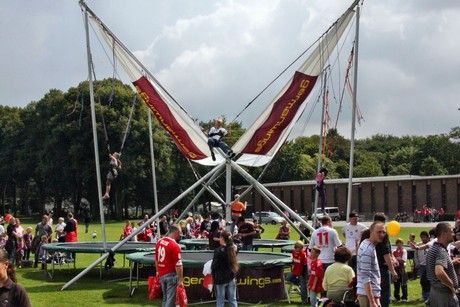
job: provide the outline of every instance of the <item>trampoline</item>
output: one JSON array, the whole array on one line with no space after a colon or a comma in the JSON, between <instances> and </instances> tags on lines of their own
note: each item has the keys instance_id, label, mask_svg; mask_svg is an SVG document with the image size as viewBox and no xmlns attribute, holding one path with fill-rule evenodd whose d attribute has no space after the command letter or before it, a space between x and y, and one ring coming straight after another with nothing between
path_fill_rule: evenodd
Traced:
<instances>
[{"instance_id":1,"label":"trampoline","mask_svg":"<svg viewBox=\"0 0 460 307\"><path fill-rule=\"evenodd\" d=\"M287 245L281 248L281 250L282 253L292 253L293 249L294 251L294 246L296 245Z\"/></svg>"},{"instance_id":2,"label":"trampoline","mask_svg":"<svg viewBox=\"0 0 460 307\"><path fill-rule=\"evenodd\" d=\"M281 248L285 246L295 244L295 241L289 240L262 239L253 239L253 249L260 248L271 248L273 253L274 248ZM206 249L209 244L208 239L182 239L179 243L186 246L187 250L193 250Z\"/></svg>"},{"instance_id":3,"label":"trampoline","mask_svg":"<svg viewBox=\"0 0 460 307\"><path fill-rule=\"evenodd\" d=\"M237 277L238 300L250 302L281 300L287 298L286 294L284 276L284 267L292 263L291 255L281 253L263 252L241 251L238 254L238 261L240 265L240 270ZM213 258L213 251L189 251L187 250L182 252L182 261L184 269L184 285L187 293L187 297L191 300L204 301L208 301L213 299L210 292L202 286L204 278L202 271L205 263ZM141 252L127 255L130 265L130 278L129 293L131 297L135 289L139 288L139 276L147 277L155 274L155 262L154 253L150 252ZM133 276L136 280L136 287L133 289Z\"/></svg>"},{"instance_id":4,"label":"trampoline","mask_svg":"<svg viewBox=\"0 0 460 307\"><path fill-rule=\"evenodd\" d=\"M104 243L101 241L96 241L94 242L64 242L44 244L43 249L50 253L78 253L101 254L108 252L112 248L120 241L112 241L106 242L106 248L104 248ZM121 253L124 255L136 252L143 252L154 251L155 247L155 243L147 242L142 242L128 241L117 249L114 253ZM54 273L54 261L51 261L51 271L47 274L53 279ZM100 270L100 276L102 279L102 263L101 261ZM185 245L179 244L181 249L185 249ZM125 256L123 259L123 268L125 265ZM75 258L74 260L74 269L75 267Z\"/></svg>"}]
</instances>

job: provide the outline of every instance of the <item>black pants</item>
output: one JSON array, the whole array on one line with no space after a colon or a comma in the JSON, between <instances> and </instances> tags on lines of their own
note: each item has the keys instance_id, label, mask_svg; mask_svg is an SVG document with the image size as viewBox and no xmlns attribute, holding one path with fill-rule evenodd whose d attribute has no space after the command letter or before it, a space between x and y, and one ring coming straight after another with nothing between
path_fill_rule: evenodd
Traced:
<instances>
[{"instance_id":1,"label":"black pants","mask_svg":"<svg viewBox=\"0 0 460 307\"><path fill-rule=\"evenodd\" d=\"M402 291L402 298L403 300L407 300L408 296L407 289L407 273L404 268L396 268L396 271L398 275L398 280L394 281L394 296L396 300L400 300L401 299L400 294L400 287Z\"/></svg>"},{"instance_id":2,"label":"black pants","mask_svg":"<svg viewBox=\"0 0 460 307\"><path fill-rule=\"evenodd\" d=\"M385 265L386 266L381 266L379 267L381 276L381 297L380 299L381 307L389 307L390 303L391 289L391 275L388 267Z\"/></svg>"}]
</instances>

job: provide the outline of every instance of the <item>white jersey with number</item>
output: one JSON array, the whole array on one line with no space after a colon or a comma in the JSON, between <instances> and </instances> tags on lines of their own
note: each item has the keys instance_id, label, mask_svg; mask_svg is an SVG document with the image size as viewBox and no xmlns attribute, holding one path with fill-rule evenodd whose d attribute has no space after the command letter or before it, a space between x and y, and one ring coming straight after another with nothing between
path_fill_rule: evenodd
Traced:
<instances>
[{"instance_id":1,"label":"white jersey with number","mask_svg":"<svg viewBox=\"0 0 460 307\"><path fill-rule=\"evenodd\" d=\"M345 238L345 246L351 251L352 255L356 255L356 251L357 245L359 246L362 231L368 228L363 224L358 222L356 225L352 225L348 223L342 227L342 232Z\"/></svg>"},{"instance_id":2,"label":"white jersey with number","mask_svg":"<svg viewBox=\"0 0 460 307\"><path fill-rule=\"evenodd\" d=\"M309 243L310 249L314 246L320 247L321 251L319 258L323 263L329 264L334 262L334 256L335 248L343 243L339 240L339 236L336 230L328 226L322 226L314 231L311 236L310 245Z\"/></svg>"}]
</instances>

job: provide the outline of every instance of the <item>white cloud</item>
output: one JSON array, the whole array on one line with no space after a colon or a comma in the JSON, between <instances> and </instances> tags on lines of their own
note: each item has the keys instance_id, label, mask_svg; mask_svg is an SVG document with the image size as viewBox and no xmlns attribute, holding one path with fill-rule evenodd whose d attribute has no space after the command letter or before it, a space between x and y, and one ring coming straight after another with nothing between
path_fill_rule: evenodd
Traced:
<instances>
[{"instance_id":1,"label":"white cloud","mask_svg":"<svg viewBox=\"0 0 460 307\"><path fill-rule=\"evenodd\" d=\"M119 0L89 1L90 6L114 32L156 76L174 97L196 118L205 121L222 114L231 119L339 17L352 1L333 0L326 2L318 0L221 0L188 1L184 0L159 1L138 0L131 3ZM377 133L386 133L395 135L445 133L459 124L458 98L460 85L460 60L458 56L460 41L456 39L460 23L460 2L453 0L438 2L429 0L388 1L365 1L362 13L360 32L358 101L366 121L358 130L358 138ZM0 31L0 39L5 43L0 50L0 104L24 106L32 100L40 99L50 88L58 88L64 91L86 79L86 50L82 18L78 5L70 1L45 0L37 2L11 1L3 2L0 11L0 26L8 31ZM245 126L249 125L290 76L292 69L269 88L240 118ZM98 79L113 76L110 63L97 41L91 40ZM341 90L346 61L352 42L347 42L343 47L340 61L341 78L332 85L337 96ZM350 98L346 99L339 124L339 133L349 136ZM316 107L307 129L311 133L318 133L320 107ZM331 101L331 113L336 115L337 101ZM350 41L355 33L352 29L349 34Z\"/></svg>"}]
</instances>

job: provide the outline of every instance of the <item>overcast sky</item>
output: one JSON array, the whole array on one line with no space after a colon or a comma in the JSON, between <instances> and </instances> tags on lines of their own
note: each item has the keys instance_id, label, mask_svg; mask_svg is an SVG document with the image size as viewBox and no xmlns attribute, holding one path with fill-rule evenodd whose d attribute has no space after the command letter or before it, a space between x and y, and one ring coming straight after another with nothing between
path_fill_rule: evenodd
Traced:
<instances>
[{"instance_id":1,"label":"overcast sky","mask_svg":"<svg viewBox=\"0 0 460 307\"><path fill-rule=\"evenodd\" d=\"M103 21L146 66L194 118L205 121L224 114L230 121L285 68L306 49L342 14L352 1L336 0L238 0L231 1L203 0L174 0L162 1L140 0L87 0L88 4ZM409 135L423 135L447 133L454 127L460 125L460 66L460 0L366 0L363 6L360 25L358 88L358 102L365 120L357 129L357 139L376 134ZM88 78L83 17L77 1L47 0L36 1L15 0L0 0L0 105L24 107L32 101L41 99L52 87L65 91ZM354 37L354 28L342 45L342 58L336 68L337 81L330 84L330 114L335 122L346 63ZM290 70L238 118L246 128L293 74ZM315 92L296 132L307 135L319 133L320 108L316 103ZM91 41L97 79L113 76L110 60L93 34ZM348 138L350 134L351 101L348 96L344 103L338 126L339 133ZM124 84L130 82L120 70L119 75Z\"/></svg>"}]
</instances>

